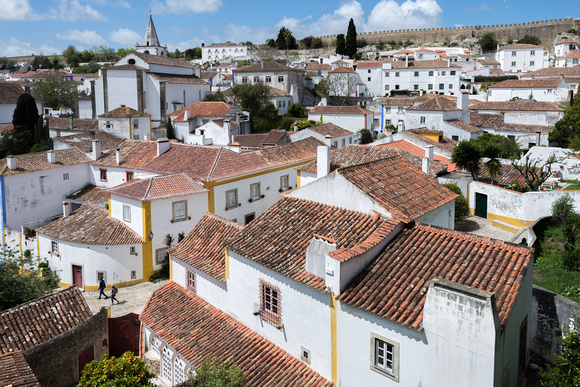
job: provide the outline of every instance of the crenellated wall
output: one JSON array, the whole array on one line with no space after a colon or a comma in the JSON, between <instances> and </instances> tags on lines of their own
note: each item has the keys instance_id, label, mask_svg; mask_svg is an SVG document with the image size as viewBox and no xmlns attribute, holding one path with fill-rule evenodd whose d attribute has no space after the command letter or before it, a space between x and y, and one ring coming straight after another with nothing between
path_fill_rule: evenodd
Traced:
<instances>
[{"instance_id":1,"label":"crenellated wall","mask_svg":"<svg viewBox=\"0 0 580 387\"><path fill-rule=\"evenodd\" d=\"M418 44L459 40L471 37L479 38L486 33L491 32L495 33L495 38L500 41L515 40L520 39L525 35L529 35L538 37L545 48L551 48L555 35L561 32L565 32L580 26L580 19L567 18L563 19L556 19L523 23L504 24L496 25L488 25L411 29L368 32L360 33L356 36L360 39L364 39L369 43L394 41L411 41ZM329 42L336 40L336 35L321 36L322 41Z\"/></svg>"}]
</instances>

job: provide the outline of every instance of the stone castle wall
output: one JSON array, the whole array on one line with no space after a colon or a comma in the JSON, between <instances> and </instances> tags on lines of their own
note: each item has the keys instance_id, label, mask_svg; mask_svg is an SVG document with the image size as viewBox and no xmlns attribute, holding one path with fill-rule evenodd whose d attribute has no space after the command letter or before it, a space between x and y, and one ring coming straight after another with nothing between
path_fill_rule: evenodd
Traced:
<instances>
[{"instance_id":1,"label":"stone castle wall","mask_svg":"<svg viewBox=\"0 0 580 387\"><path fill-rule=\"evenodd\" d=\"M390 41L411 41L415 44L433 43L466 39L471 37L478 38L489 32L495 33L495 38L499 41L515 40L520 39L525 35L529 35L538 37L545 48L551 48L554 38L556 34L580 27L580 20L576 20L571 18L508 24L453 27L408 29L404 30L398 30L367 32L357 34L357 38L364 39L370 44L381 42L386 43ZM336 39L336 35L320 36L324 42L331 43Z\"/></svg>"}]
</instances>

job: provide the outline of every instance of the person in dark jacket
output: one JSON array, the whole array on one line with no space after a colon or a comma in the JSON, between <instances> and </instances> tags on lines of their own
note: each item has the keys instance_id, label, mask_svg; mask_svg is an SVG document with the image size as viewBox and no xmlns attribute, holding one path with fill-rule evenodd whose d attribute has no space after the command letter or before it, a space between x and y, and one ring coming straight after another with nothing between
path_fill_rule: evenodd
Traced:
<instances>
[{"instance_id":1,"label":"person in dark jacket","mask_svg":"<svg viewBox=\"0 0 580 387\"><path fill-rule=\"evenodd\" d=\"M116 288L114 284L112 286L111 294L112 304L114 304L116 300L118 304L119 302L116 298L116 294L118 293L118 289Z\"/></svg>"},{"instance_id":2,"label":"person in dark jacket","mask_svg":"<svg viewBox=\"0 0 580 387\"><path fill-rule=\"evenodd\" d=\"M104 279L101 279L99 285L99 297L97 298L101 299L101 296L104 296L106 300L108 297L104 292L106 285Z\"/></svg>"}]
</instances>

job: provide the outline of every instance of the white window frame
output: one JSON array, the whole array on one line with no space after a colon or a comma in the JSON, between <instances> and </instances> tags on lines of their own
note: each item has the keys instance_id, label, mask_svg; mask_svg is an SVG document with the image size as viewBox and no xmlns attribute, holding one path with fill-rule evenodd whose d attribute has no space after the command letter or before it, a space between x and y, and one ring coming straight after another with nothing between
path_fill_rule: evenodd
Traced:
<instances>
[{"instance_id":1,"label":"white window frame","mask_svg":"<svg viewBox=\"0 0 580 387\"><path fill-rule=\"evenodd\" d=\"M186 288L194 293L196 293L196 272L190 269L186 269L186 277L185 279L186 283Z\"/></svg>"},{"instance_id":2,"label":"white window frame","mask_svg":"<svg viewBox=\"0 0 580 387\"><path fill-rule=\"evenodd\" d=\"M134 246L130 246L130 255L138 256L136 255L138 255L136 249L136 247Z\"/></svg>"},{"instance_id":3,"label":"white window frame","mask_svg":"<svg viewBox=\"0 0 580 387\"><path fill-rule=\"evenodd\" d=\"M63 173L63 180L66 181L70 179L70 174L68 173Z\"/></svg>"},{"instance_id":4,"label":"white window frame","mask_svg":"<svg viewBox=\"0 0 580 387\"><path fill-rule=\"evenodd\" d=\"M188 217L187 212L187 202L188 201L184 200L183 201L179 201L175 202L172 203L172 211L173 217L172 221L175 222L187 220Z\"/></svg>"},{"instance_id":5,"label":"white window frame","mask_svg":"<svg viewBox=\"0 0 580 387\"><path fill-rule=\"evenodd\" d=\"M278 83L283 83L284 81L284 76L278 76Z\"/></svg>"},{"instance_id":6,"label":"white window frame","mask_svg":"<svg viewBox=\"0 0 580 387\"><path fill-rule=\"evenodd\" d=\"M420 123L423 124L425 123L426 119L426 117L425 116L421 116L420 119Z\"/></svg>"},{"instance_id":7,"label":"white window frame","mask_svg":"<svg viewBox=\"0 0 580 387\"><path fill-rule=\"evenodd\" d=\"M250 198L252 201L259 200L261 197L261 190L260 183L252 183L254 184L250 184Z\"/></svg>"},{"instance_id":8,"label":"white window frame","mask_svg":"<svg viewBox=\"0 0 580 387\"><path fill-rule=\"evenodd\" d=\"M375 371L398 382L399 382L399 358L400 344L392 340L377 334L371 331L370 348L370 366L371 370ZM390 353L391 359L388 358Z\"/></svg>"},{"instance_id":9,"label":"white window frame","mask_svg":"<svg viewBox=\"0 0 580 387\"><path fill-rule=\"evenodd\" d=\"M285 191L288 189L289 185L289 175L283 175L281 176L280 177L280 190Z\"/></svg>"},{"instance_id":10,"label":"white window frame","mask_svg":"<svg viewBox=\"0 0 580 387\"><path fill-rule=\"evenodd\" d=\"M106 283L106 272L104 271L98 271L97 270L96 275L97 282L100 282L102 278Z\"/></svg>"},{"instance_id":11,"label":"white window frame","mask_svg":"<svg viewBox=\"0 0 580 387\"><path fill-rule=\"evenodd\" d=\"M59 255L59 245L58 241L52 240L51 241L51 254Z\"/></svg>"},{"instance_id":12,"label":"white window frame","mask_svg":"<svg viewBox=\"0 0 580 387\"><path fill-rule=\"evenodd\" d=\"M265 83L270 83L272 82L271 77L272 76L266 76L265 79Z\"/></svg>"},{"instance_id":13,"label":"white window frame","mask_svg":"<svg viewBox=\"0 0 580 387\"><path fill-rule=\"evenodd\" d=\"M238 207L238 194L237 189L232 189L234 190L229 190L225 192L226 200L226 209L229 209Z\"/></svg>"},{"instance_id":14,"label":"white window frame","mask_svg":"<svg viewBox=\"0 0 580 387\"><path fill-rule=\"evenodd\" d=\"M123 207L123 221L127 222L131 222L131 208L129 205L123 204L122 209Z\"/></svg>"}]
</instances>

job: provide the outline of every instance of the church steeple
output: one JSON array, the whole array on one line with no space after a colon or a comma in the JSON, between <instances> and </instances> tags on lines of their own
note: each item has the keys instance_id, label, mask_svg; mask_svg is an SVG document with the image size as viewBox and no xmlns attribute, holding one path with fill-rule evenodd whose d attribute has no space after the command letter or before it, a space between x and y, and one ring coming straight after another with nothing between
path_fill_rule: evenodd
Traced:
<instances>
[{"instance_id":1,"label":"church steeple","mask_svg":"<svg viewBox=\"0 0 580 387\"><path fill-rule=\"evenodd\" d=\"M156 30L153 22L151 12L148 23L143 45L136 44L136 51L140 53L167 57L167 47L160 44Z\"/></svg>"}]
</instances>

